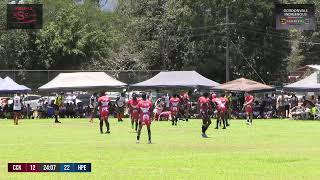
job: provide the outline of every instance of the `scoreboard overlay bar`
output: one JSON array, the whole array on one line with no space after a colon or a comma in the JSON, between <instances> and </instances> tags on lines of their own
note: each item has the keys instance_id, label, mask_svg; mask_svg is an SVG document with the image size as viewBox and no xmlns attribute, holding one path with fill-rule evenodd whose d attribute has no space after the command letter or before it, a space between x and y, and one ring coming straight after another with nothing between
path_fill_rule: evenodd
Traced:
<instances>
[{"instance_id":1,"label":"scoreboard overlay bar","mask_svg":"<svg viewBox=\"0 0 320 180\"><path fill-rule=\"evenodd\" d=\"M91 163L8 163L8 172L21 172L26 173L39 172L91 172Z\"/></svg>"}]
</instances>

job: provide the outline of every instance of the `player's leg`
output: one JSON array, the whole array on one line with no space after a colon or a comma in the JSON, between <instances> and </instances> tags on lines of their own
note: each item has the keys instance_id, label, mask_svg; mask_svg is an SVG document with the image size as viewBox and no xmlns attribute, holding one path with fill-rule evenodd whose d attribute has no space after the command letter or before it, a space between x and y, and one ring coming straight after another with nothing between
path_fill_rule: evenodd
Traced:
<instances>
[{"instance_id":1,"label":"player's leg","mask_svg":"<svg viewBox=\"0 0 320 180\"><path fill-rule=\"evenodd\" d=\"M104 122L105 120L106 127L107 129L106 134L110 134L110 125L108 119L108 117L109 116L105 117Z\"/></svg>"},{"instance_id":2,"label":"player's leg","mask_svg":"<svg viewBox=\"0 0 320 180\"><path fill-rule=\"evenodd\" d=\"M137 134L137 143L136 141L137 144L140 143L140 138L142 127L143 125L141 121L139 121L139 126Z\"/></svg>"},{"instance_id":3,"label":"player's leg","mask_svg":"<svg viewBox=\"0 0 320 180\"><path fill-rule=\"evenodd\" d=\"M175 126L177 126L177 123L179 118L179 114L177 113L175 116L175 120L174 118L175 122Z\"/></svg>"},{"instance_id":4,"label":"player's leg","mask_svg":"<svg viewBox=\"0 0 320 180\"><path fill-rule=\"evenodd\" d=\"M90 114L90 118L89 122L93 123L94 111L94 109L90 109L91 113Z\"/></svg>"},{"instance_id":5,"label":"player's leg","mask_svg":"<svg viewBox=\"0 0 320 180\"><path fill-rule=\"evenodd\" d=\"M206 138L207 137L206 132L207 128L208 118L204 115L202 115L202 122L203 120L202 129L202 137Z\"/></svg>"},{"instance_id":6,"label":"player's leg","mask_svg":"<svg viewBox=\"0 0 320 180\"><path fill-rule=\"evenodd\" d=\"M250 123L252 126L253 118L253 114L254 113L250 112Z\"/></svg>"},{"instance_id":7,"label":"player's leg","mask_svg":"<svg viewBox=\"0 0 320 180\"><path fill-rule=\"evenodd\" d=\"M229 121L231 118L231 114L232 110L230 108L227 112L227 118L225 118L226 124L226 126L230 126Z\"/></svg>"},{"instance_id":8,"label":"player's leg","mask_svg":"<svg viewBox=\"0 0 320 180\"><path fill-rule=\"evenodd\" d=\"M226 129L226 116L227 116L226 112L223 112L222 114L222 118L221 118L223 125L223 129Z\"/></svg>"},{"instance_id":9,"label":"player's leg","mask_svg":"<svg viewBox=\"0 0 320 180\"><path fill-rule=\"evenodd\" d=\"M189 110L188 107L185 111L185 117L187 122L188 122L189 116Z\"/></svg>"},{"instance_id":10,"label":"player's leg","mask_svg":"<svg viewBox=\"0 0 320 180\"><path fill-rule=\"evenodd\" d=\"M132 129L134 129L134 122L135 122L134 118L132 114L130 114L131 120Z\"/></svg>"},{"instance_id":11,"label":"player's leg","mask_svg":"<svg viewBox=\"0 0 320 180\"><path fill-rule=\"evenodd\" d=\"M15 110L13 114L14 125L17 125L17 119L16 121L17 112Z\"/></svg>"},{"instance_id":12,"label":"player's leg","mask_svg":"<svg viewBox=\"0 0 320 180\"><path fill-rule=\"evenodd\" d=\"M171 118L172 124L172 126L174 126L175 118L176 118L175 114L172 114L172 120Z\"/></svg>"},{"instance_id":13,"label":"player's leg","mask_svg":"<svg viewBox=\"0 0 320 180\"><path fill-rule=\"evenodd\" d=\"M135 123L135 130L137 133L138 127L138 120L136 118Z\"/></svg>"},{"instance_id":14,"label":"player's leg","mask_svg":"<svg viewBox=\"0 0 320 180\"><path fill-rule=\"evenodd\" d=\"M103 117L100 116L99 118L100 122L99 123L100 129L100 133L103 134L103 120L104 122Z\"/></svg>"},{"instance_id":15,"label":"player's leg","mask_svg":"<svg viewBox=\"0 0 320 180\"><path fill-rule=\"evenodd\" d=\"M220 116L220 112L218 112L217 115L216 125L215 129L219 129Z\"/></svg>"},{"instance_id":16,"label":"player's leg","mask_svg":"<svg viewBox=\"0 0 320 180\"><path fill-rule=\"evenodd\" d=\"M148 143L151 144L151 123L150 122L146 124L148 132Z\"/></svg>"},{"instance_id":17,"label":"player's leg","mask_svg":"<svg viewBox=\"0 0 320 180\"><path fill-rule=\"evenodd\" d=\"M59 106L57 105L55 105L55 123L62 123L58 120L59 110Z\"/></svg>"}]
</instances>

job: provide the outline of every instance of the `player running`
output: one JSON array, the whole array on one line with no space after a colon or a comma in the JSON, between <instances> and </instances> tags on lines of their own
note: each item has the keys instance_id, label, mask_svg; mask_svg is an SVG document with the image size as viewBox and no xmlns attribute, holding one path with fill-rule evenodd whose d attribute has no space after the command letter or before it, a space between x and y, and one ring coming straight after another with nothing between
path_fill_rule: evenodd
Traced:
<instances>
[{"instance_id":1,"label":"player running","mask_svg":"<svg viewBox=\"0 0 320 180\"><path fill-rule=\"evenodd\" d=\"M17 93L15 97L14 95L13 102L14 120L14 125L18 125L18 121L21 115L22 105L22 100L20 96L22 94L18 93Z\"/></svg>"},{"instance_id":2,"label":"player running","mask_svg":"<svg viewBox=\"0 0 320 180\"><path fill-rule=\"evenodd\" d=\"M154 116L155 120L157 120L158 122L160 114L162 113L165 107L165 97L160 97L162 98L158 98L155 103L154 114L155 118Z\"/></svg>"},{"instance_id":3,"label":"player running","mask_svg":"<svg viewBox=\"0 0 320 180\"><path fill-rule=\"evenodd\" d=\"M202 137L204 138L208 138L208 136L206 134L206 130L207 130L211 123L210 114L211 108L210 103L210 99L208 98L209 94L207 92L202 95L204 96L199 97L198 101L198 105L200 110L200 114L203 121L202 128Z\"/></svg>"},{"instance_id":4,"label":"player running","mask_svg":"<svg viewBox=\"0 0 320 180\"><path fill-rule=\"evenodd\" d=\"M185 116L186 121L188 121L190 114L191 103L190 102L190 98L188 94L188 92L186 92L181 95L182 101L182 105L183 109L182 107L184 118Z\"/></svg>"},{"instance_id":5,"label":"player running","mask_svg":"<svg viewBox=\"0 0 320 180\"><path fill-rule=\"evenodd\" d=\"M142 100L138 103L139 113L139 127L137 135L137 142L135 143L139 144L140 142L140 136L143 125L145 125L147 126L148 134L148 144L151 144L151 128L152 112L152 102L149 100L147 100L147 96L144 92L142 95Z\"/></svg>"},{"instance_id":6,"label":"player running","mask_svg":"<svg viewBox=\"0 0 320 180\"><path fill-rule=\"evenodd\" d=\"M172 126L174 125L176 126L177 124L179 112L180 99L177 96L177 94L173 94L172 98L170 100L170 108L172 120Z\"/></svg>"},{"instance_id":7,"label":"player running","mask_svg":"<svg viewBox=\"0 0 320 180\"><path fill-rule=\"evenodd\" d=\"M125 101L125 93L120 93L122 94L118 97L117 98L115 103L117 112L117 116L118 122L123 122L124 113Z\"/></svg>"},{"instance_id":8,"label":"player running","mask_svg":"<svg viewBox=\"0 0 320 180\"><path fill-rule=\"evenodd\" d=\"M110 109L110 103L111 99L106 95L105 96L105 92L101 92L100 95L100 97L98 99L99 112L100 126L100 133L103 134L103 122L105 122L107 129L106 134L110 134L110 129L108 120Z\"/></svg>"},{"instance_id":9,"label":"player running","mask_svg":"<svg viewBox=\"0 0 320 180\"><path fill-rule=\"evenodd\" d=\"M129 109L129 113L131 117L132 130L134 127L134 123L135 125L135 129L137 132L138 124L139 114L138 109L139 111L138 106L139 100L137 98L137 94L133 93L132 95L132 99L129 100L127 104L127 105Z\"/></svg>"},{"instance_id":10,"label":"player running","mask_svg":"<svg viewBox=\"0 0 320 180\"><path fill-rule=\"evenodd\" d=\"M58 119L59 111L60 113L60 108L62 108L64 104L64 96L63 98L64 93L63 92L59 92L61 93L55 98L54 102L55 116L54 114L55 119L55 123L61 123Z\"/></svg>"},{"instance_id":11,"label":"player running","mask_svg":"<svg viewBox=\"0 0 320 180\"><path fill-rule=\"evenodd\" d=\"M253 106L254 98L249 92L245 92L245 100L244 107L246 112L247 120L247 125L251 126L252 125L253 115Z\"/></svg>"},{"instance_id":12,"label":"player running","mask_svg":"<svg viewBox=\"0 0 320 180\"><path fill-rule=\"evenodd\" d=\"M223 93L222 95L221 93L221 97L219 98L215 98L211 100L216 104L216 108L218 113L217 118L216 128L214 129L218 129L219 125L219 123L223 122L223 129L226 129L226 125L227 121L226 122L228 108L227 107L228 100Z\"/></svg>"},{"instance_id":13,"label":"player running","mask_svg":"<svg viewBox=\"0 0 320 180\"><path fill-rule=\"evenodd\" d=\"M96 114L96 110L98 105L97 98L98 100L97 95L97 93L94 93L90 98L90 102L89 106L90 110L90 118L89 122L93 123L93 118L94 118Z\"/></svg>"}]
</instances>

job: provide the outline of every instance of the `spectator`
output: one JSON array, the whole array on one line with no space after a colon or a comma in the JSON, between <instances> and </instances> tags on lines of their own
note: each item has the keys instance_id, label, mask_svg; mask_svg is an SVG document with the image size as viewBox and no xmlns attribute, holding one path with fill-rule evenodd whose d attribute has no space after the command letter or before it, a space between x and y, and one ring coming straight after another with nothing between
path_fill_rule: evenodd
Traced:
<instances>
[{"instance_id":1,"label":"spectator","mask_svg":"<svg viewBox=\"0 0 320 180\"><path fill-rule=\"evenodd\" d=\"M318 96L317 103L318 104L320 104L320 96Z\"/></svg>"},{"instance_id":2,"label":"spectator","mask_svg":"<svg viewBox=\"0 0 320 180\"><path fill-rule=\"evenodd\" d=\"M285 115L284 113L286 119L287 118L289 117L290 109L290 100L289 96L287 92L285 92L284 95L284 103Z\"/></svg>"},{"instance_id":3,"label":"spectator","mask_svg":"<svg viewBox=\"0 0 320 180\"><path fill-rule=\"evenodd\" d=\"M298 106L298 99L294 93L293 92L291 99L290 97L291 101L291 108L293 108L297 106Z\"/></svg>"},{"instance_id":4,"label":"spectator","mask_svg":"<svg viewBox=\"0 0 320 180\"><path fill-rule=\"evenodd\" d=\"M271 104L272 113L272 117L277 117L278 113L277 106L277 98L275 93L273 93L272 92L270 100L271 102L270 106Z\"/></svg>"},{"instance_id":5,"label":"spectator","mask_svg":"<svg viewBox=\"0 0 320 180\"><path fill-rule=\"evenodd\" d=\"M28 119L31 119L32 115L32 109L30 105L31 104L27 104L26 111L26 115Z\"/></svg>"},{"instance_id":6,"label":"spectator","mask_svg":"<svg viewBox=\"0 0 320 180\"><path fill-rule=\"evenodd\" d=\"M314 95L312 95L310 100L313 104L317 104L317 100L316 100Z\"/></svg>"},{"instance_id":7,"label":"spectator","mask_svg":"<svg viewBox=\"0 0 320 180\"><path fill-rule=\"evenodd\" d=\"M264 112L267 106L269 106L269 102L270 102L268 94L265 94L265 96L263 100L262 101L262 102L260 106L259 115L260 118L264 118Z\"/></svg>"},{"instance_id":8,"label":"spectator","mask_svg":"<svg viewBox=\"0 0 320 180\"><path fill-rule=\"evenodd\" d=\"M277 102L276 100L277 105L276 105L278 113L278 117L283 118L285 117L285 110L284 103L285 99L284 101L284 95L282 91L281 93L277 98Z\"/></svg>"}]
</instances>

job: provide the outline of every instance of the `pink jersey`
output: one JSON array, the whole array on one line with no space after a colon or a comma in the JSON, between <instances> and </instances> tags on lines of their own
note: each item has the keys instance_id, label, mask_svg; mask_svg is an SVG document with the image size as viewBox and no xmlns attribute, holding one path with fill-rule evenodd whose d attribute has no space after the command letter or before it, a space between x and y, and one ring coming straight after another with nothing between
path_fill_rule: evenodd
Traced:
<instances>
[{"instance_id":1,"label":"pink jersey","mask_svg":"<svg viewBox=\"0 0 320 180\"><path fill-rule=\"evenodd\" d=\"M245 108L246 112L251 113L253 112L253 105L254 97L251 95L247 95L249 96L245 96L245 101L246 105Z\"/></svg>"},{"instance_id":2,"label":"pink jersey","mask_svg":"<svg viewBox=\"0 0 320 180\"><path fill-rule=\"evenodd\" d=\"M221 98L216 98L212 100L216 103L217 107L217 110L221 112L226 112L227 110L227 105L228 99L225 97L219 97Z\"/></svg>"},{"instance_id":3,"label":"pink jersey","mask_svg":"<svg viewBox=\"0 0 320 180\"><path fill-rule=\"evenodd\" d=\"M111 99L107 96L102 96L98 98L99 108L100 115L103 117L105 117L109 115L109 108Z\"/></svg>"},{"instance_id":4,"label":"pink jersey","mask_svg":"<svg viewBox=\"0 0 320 180\"><path fill-rule=\"evenodd\" d=\"M209 112L211 106L210 105L210 99L208 98L206 98L202 96L198 99L199 106L200 108L200 112L203 113L208 113L208 110Z\"/></svg>"},{"instance_id":5,"label":"pink jersey","mask_svg":"<svg viewBox=\"0 0 320 180\"><path fill-rule=\"evenodd\" d=\"M180 99L178 98L171 98L170 101L170 110L172 114L175 114L179 112L179 107Z\"/></svg>"},{"instance_id":6,"label":"pink jersey","mask_svg":"<svg viewBox=\"0 0 320 180\"><path fill-rule=\"evenodd\" d=\"M139 115L138 110L139 112L138 104L140 100L136 99L137 100L130 99L128 102L129 111L131 115L131 117L135 118L135 119L139 117Z\"/></svg>"},{"instance_id":7,"label":"pink jersey","mask_svg":"<svg viewBox=\"0 0 320 180\"><path fill-rule=\"evenodd\" d=\"M149 100L141 100L138 104L139 111L140 121L142 124L147 124L145 125L151 124L151 114L152 102Z\"/></svg>"}]
</instances>

